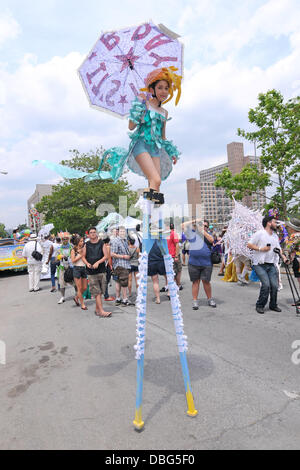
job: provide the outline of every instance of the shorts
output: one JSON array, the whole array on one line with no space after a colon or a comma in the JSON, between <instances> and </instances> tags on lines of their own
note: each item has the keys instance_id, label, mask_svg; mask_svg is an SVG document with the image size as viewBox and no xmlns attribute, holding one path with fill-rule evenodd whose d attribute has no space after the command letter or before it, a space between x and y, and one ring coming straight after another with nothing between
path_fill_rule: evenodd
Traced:
<instances>
[{"instance_id":1,"label":"shorts","mask_svg":"<svg viewBox=\"0 0 300 470\"><path fill-rule=\"evenodd\" d=\"M130 272L138 272L138 266L132 265L131 264Z\"/></svg>"},{"instance_id":2,"label":"shorts","mask_svg":"<svg viewBox=\"0 0 300 470\"><path fill-rule=\"evenodd\" d=\"M193 282L199 280L210 282L213 268L213 266L195 266L190 264L189 263L188 268L190 279L190 281Z\"/></svg>"},{"instance_id":3,"label":"shorts","mask_svg":"<svg viewBox=\"0 0 300 470\"><path fill-rule=\"evenodd\" d=\"M106 273L99 273L92 275L88 275L89 283L89 287L91 295L96 296L100 294L104 294L105 293L106 285Z\"/></svg>"},{"instance_id":4,"label":"shorts","mask_svg":"<svg viewBox=\"0 0 300 470\"><path fill-rule=\"evenodd\" d=\"M161 275L166 275L165 265L163 260L161 261L157 261L149 263L148 264L148 276L153 276L158 274Z\"/></svg>"},{"instance_id":5,"label":"shorts","mask_svg":"<svg viewBox=\"0 0 300 470\"><path fill-rule=\"evenodd\" d=\"M87 274L85 266L74 266L73 269L73 274L74 278L81 279L79 278L87 279Z\"/></svg>"},{"instance_id":6,"label":"shorts","mask_svg":"<svg viewBox=\"0 0 300 470\"><path fill-rule=\"evenodd\" d=\"M161 155L159 148L155 145L151 146L145 142L141 137L140 139L138 139L132 150L132 153L135 158L140 154L145 152L149 153L152 157L160 157Z\"/></svg>"},{"instance_id":7,"label":"shorts","mask_svg":"<svg viewBox=\"0 0 300 470\"><path fill-rule=\"evenodd\" d=\"M182 263L181 258L182 257L178 256L178 261L175 261L175 259L173 259L173 267L175 275L175 277L178 273L182 272Z\"/></svg>"},{"instance_id":8,"label":"shorts","mask_svg":"<svg viewBox=\"0 0 300 470\"><path fill-rule=\"evenodd\" d=\"M186 249L182 249L182 254L184 254L185 256L185 254L189 255L189 248L187 251Z\"/></svg>"},{"instance_id":9,"label":"shorts","mask_svg":"<svg viewBox=\"0 0 300 470\"><path fill-rule=\"evenodd\" d=\"M121 285L121 287L128 287L128 282L129 274L130 270L125 268L121 266L118 266L118 267L114 269L113 279Z\"/></svg>"}]
</instances>

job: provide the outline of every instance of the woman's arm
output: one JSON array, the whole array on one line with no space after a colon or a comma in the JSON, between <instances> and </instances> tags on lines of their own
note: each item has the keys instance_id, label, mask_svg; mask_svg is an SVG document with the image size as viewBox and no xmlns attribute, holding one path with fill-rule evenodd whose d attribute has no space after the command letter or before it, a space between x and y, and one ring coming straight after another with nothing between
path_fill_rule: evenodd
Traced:
<instances>
[{"instance_id":1,"label":"woman's arm","mask_svg":"<svg viewBox=\"0 0 300 470\"><path fill-rule=\"evenodd\" d=\"M78 253L76 256L75 250L76 249L72 248L71 253L71 259L72 263L76 262L80 259L82 258L82 253Z\"/></svg>"},{"instance_id":2,"label":"woman's arm","mask_svg":"<svg viewBox=\"0 0 300 470\"><path fill-rule=\"evenodd\" d=\"M143 104L143 99L144 99L143 95L138 95L135 99L132 104L132 106L129 112L129 122L128 126L130 131L134 130L136 128L144 114L144 110L145 108Z\"/></svg>"},{"instance_id":3,"label":"woman's arm","mask_svg":"<svg viewBox=\"0 0 300 470\"><path fill-rule=\"evenodd\" d=\"M129 124L128 126L130 131L134 130L137 126L137 124L130 120L129 119Z\"/></svg>"},{"instance_id":4,"label":"woman's arm","mask_svg":"<svg viewBox=\"0 0 300 470\"><path fill-rule=\"evenodd\" d=\"M46 263L47 264L49 264L50 261L53 253L53 245L51 245L50 248L48 260Z\"/></svg>"},{"instance_id":5,"label":"woman's arm","mask_svg":"<svg viewBox=\"0 0 300 470\"><path fill-rule=\"evenodd\" d=\"M168 111L164 109L165 117L166 119L163 125L162 132L162 139L165 140L166 140L166 124L168 116Z\"/></svg>"}]
</instances>

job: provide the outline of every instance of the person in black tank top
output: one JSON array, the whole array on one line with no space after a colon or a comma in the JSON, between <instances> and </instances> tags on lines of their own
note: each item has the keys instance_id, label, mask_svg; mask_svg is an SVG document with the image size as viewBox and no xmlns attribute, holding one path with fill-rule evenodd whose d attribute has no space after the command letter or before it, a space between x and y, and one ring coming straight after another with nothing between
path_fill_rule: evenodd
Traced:
<instances>
[{"instance_id":1,"label":"person in black tank top","mask_svg":"<svg viewBox=\"0 0 300 470\"><path fill-rule=\"evenodd\" d=\"M106 287L106 276L105 263L108 257L107 250L103 241L98 238L96 227L91 227L88 232L90 240L85 245L82 258L85 264L86 264L90 290L91 294L95 296L96 306L95 315L102 317L107 317L111 315L111 312L104 311L102 304L102 295L104 295Z\"/></svg>"}]
</instances>

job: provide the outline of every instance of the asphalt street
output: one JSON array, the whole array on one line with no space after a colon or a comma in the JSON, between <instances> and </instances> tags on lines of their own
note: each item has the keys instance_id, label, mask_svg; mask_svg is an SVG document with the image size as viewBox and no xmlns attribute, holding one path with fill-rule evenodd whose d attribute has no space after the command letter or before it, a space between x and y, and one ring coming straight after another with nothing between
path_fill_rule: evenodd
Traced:
<instances>
[{"instance_id":1,"label":"asphalt street","mask_svg":"<svg viewBox=\"0 0 300 470\"><path fill-rule=\"evenodd\" d=\"M136 433L132 424L135 410L136 362L134 355L136 311L134 307L116 307L107 301L113 312L112 318L97 318L94 314L94 300L87 300L88 312L77 307L72 299L73 289L67 289L68 301L58 306L59 293L50 293L50 281L41 281L41 292L29 293L27 274L0 272L1 303L0 340L6 344L6 364L0 364L0 449L252 449L298 449L300 445L300 364L292 360L294 340L300 340L300 318L296 315L286 277L283 274L284 289L279 292L279 305L282 309L281 313L267 310L263 316L254 311L259 288L257 282L244 287L222 281L214 268L213 281L213 294L218 306L214 309L208 306L201 289L198 312L192 310L191 287L185 266L182 279L184 288L180 293L184 322L189 348L187 355L195 404L199 414L194 419L188 416L182 376L170 304L165 294L161 294L162 304L155 305L151 282L148 291L143 407L144 430Z\"/></svg>"}]
</instances>

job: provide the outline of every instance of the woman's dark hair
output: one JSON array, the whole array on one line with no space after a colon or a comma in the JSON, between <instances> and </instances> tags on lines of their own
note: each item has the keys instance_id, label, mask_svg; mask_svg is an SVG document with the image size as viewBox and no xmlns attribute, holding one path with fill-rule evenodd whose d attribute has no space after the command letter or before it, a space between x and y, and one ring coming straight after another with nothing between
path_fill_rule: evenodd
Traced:
<instances>
[{"instance_id":1,"label":"woman's dark hair","mask_svg":"<svg viewBox=\"0 0 300 470\"><path fill-rule=\"evenodd\" d=\"M83 237L77 234L72 236L71 240L70 240L75 249L77 248L79 243L82 238L83 240Z\"/></svg>"},{"instance_id":2,"label":"woman's dark hair","mask_svg":"<svg viewBox=\"0 0 300 470\"><path fill-rule=\"evenodd\" d=\"M107 235L104 239L103 237L103 241L106 245L107 244L110 242L110 239Z\"/></svg>"},{"instance_id":3,"label":"woman's dark hair","mask_svg":"<svg viewBox=\"0 0 300 470\"><path fill-rule=\"evenodd\" d=\"M57 243L61 243L61 238L60 237L56 237L56 241Z\"/></svg>"},{"instance_id":4,"label":"woman's dark hair","mask_svg":"<svg viewBox=\"0 0 300 470\"><path fill-rule=\"evenodd\" d=\"M136 244L135 243L135 241L132 237L128 236L128 242L132 245Z\"/></svg>"},{"instance_id":5,"label":"woman's dark hair","mask_svg":"<svg viewBox=\"0 0 300 470\"><path fill-rule=\"evenodd\" d=\"M158 83L158 82L162 81L162 79L159 79L152 83L148 86L149 92L151 87L154 91L154 95L153 93L152 96L154 98L156 98L156 95L155 88ZM168 83L168 87L170 88L169 82L167 80L163 80L165 81ZM161 107L161 102L159 102L159 107Z\"/></svg>"},{"instance_id":6,"label":"woman's dark hair","mask_svg":"<svg viewBox=\"0 0 300 470\"><path fill-rule=\"evenodd\" d=\"M170 223L170 229L173 230L174 230L174 224L172 223Z\"/></svg>"},{"instance_id":7,"label":"woman's dark hair","mask_svg":"<svg viewBox=\"0 0 300 470\"><path fill-rule=\"evenodd\" d=\"M137 224L136 227L136 231L140 231L140 224Z\"/></svg>"}]
</instances>

